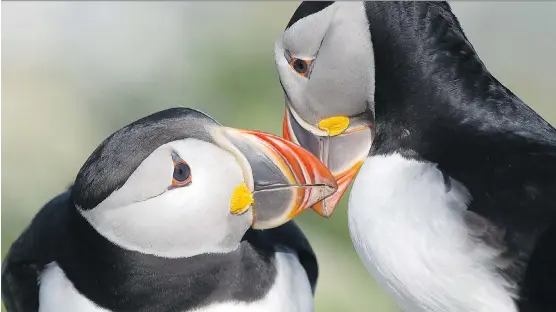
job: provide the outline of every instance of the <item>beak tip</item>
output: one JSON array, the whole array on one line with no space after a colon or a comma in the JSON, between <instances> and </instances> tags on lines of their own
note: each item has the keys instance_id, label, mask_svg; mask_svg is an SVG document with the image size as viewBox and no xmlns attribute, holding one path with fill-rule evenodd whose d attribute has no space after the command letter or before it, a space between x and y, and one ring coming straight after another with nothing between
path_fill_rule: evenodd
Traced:
<instances>
[{"instance_id":1,"label":"beak tip","mask_svg":"<svg viewBox=\"0 0 556 312\"><path fill-rule=\"evenodd\" d=\"M333 202L332 201L332 205L330 205L330 202L326 199L323 200L311 206L311 209L318 214L318 215L327 219L329 219L332 215L337 203Z\"/></svg>"},{"instance_id":2,"label":"beak tip","mask_svg":"<svg viewBox=\"0 0 556 312\"><path fill-rule=\"evenodd\" d=\"M325 218L328 219L332 216L332 213L327 211L328 210L315 210L320 216Z\"/></svg>"},{"instance_id":3,"label":"beak tip","mask_svg":"<svg viewBox=\"0 0 556 312\"><path fill-rule=\"evenodd\" d=\"M313 182L316 184L320 184L325 186L325 190L322 191L327 193L325 197L328 197L332 195L338 190L339 186L337 182L335 177L333 175L325 165L319 163L322 167L323 168L319 168L320 177L315 181Z\"/></svg>"}]
</instances>

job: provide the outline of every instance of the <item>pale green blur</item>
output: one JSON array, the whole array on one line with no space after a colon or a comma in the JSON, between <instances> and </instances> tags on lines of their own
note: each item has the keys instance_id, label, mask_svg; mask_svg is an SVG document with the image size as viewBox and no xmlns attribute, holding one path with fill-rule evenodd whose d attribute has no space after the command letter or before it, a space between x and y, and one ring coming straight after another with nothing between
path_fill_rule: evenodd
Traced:
<instances>
[{"instance_id":1,"label":"pale green blur","mask_svg":"<svg viewBox=\"0 0 556 312\"><path fill-rule=\"evenodd\" d=\"M152 112L173 106L188 106L201 109L226 125L261 130L281 135L283 96L277 78L273 55L274 41L280 34L297 6L298 2L116 2L69 2L2 2L2 256L38 209L47 201L70 185L83 162L102 140L121 127ZM551 123L556 124L556 107L552 98L556 68L556 3L458 3L452 4L469 38L492 73ZM298 219L313 245L319 258L321 273L316 298L316 311L398 311L363 268L350 242L347 226L346 197L331 219L325 220L308 211Z\"/></svg>"}]
</instances>

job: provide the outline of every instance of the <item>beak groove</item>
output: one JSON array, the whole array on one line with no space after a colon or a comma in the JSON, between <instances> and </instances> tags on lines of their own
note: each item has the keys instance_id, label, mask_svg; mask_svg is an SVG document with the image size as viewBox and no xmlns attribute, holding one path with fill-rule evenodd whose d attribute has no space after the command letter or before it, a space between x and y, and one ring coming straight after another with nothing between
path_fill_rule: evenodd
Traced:
<instances>
[{"instance_id":1,"label":"beak groove","mask_svg":"<svg viewBox=\"0 0 556 312\"><path fill-rule=\"evenodd\" d=\"M246 178L252 180L245 184L250 185L253 195L253 228L259 229L272 228L285 223L303 211L333 194L338 187L332 173L312 154L298 145L277 136L256 131L227 128L223 127L223 133L226 140L221 140L237 158L243 159L242 164Z\"/></svg>"},{"instance_id":2,"label":"beak groove","mask_svg":"<svg viewBox=\"0 0 556 312\"><path fill-rule=\"evenodd\" d=\"M319 130L325 130L328 135L324 136L320 133L315 134L313 130L303 126L303 122L298 122L294 111L286 104L283 126L283 135L285 139L300 145L315 155L327 166L334 176L338 187L336 192L322 201L316 203L311 208L320 215L327 218L331 216L340 200L359 170L368 154L372 141L372 124L360 120L351 124L348 117L342 116L336 116L321 120L317 126Z\"/></svg>"}]
</instances>

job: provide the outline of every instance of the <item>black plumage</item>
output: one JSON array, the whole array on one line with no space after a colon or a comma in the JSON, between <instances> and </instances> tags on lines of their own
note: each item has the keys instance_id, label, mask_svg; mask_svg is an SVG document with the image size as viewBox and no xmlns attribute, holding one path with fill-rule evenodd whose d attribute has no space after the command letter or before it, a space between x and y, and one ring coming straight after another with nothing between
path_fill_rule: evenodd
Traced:
<instances>
[{"instance_id":1,"label":"black plumage","mask_svg":"<svg viewBox=\"0 0 556 312\"><path fill-rule=\"evenodd\" d=\"M39 287L37 281L40 273L48 263L56 261L79 292L102 307L115 311L183 311L230 299L243 302L252 302L263 297L270 289L277 274L273 261L276 247L286 247L297 254L314 290L318 274L318 267L315 255L301 230L291 221L277 228L263 231L249 230L245 235L239 249L233 252L224 254L204 254L188 258L168 259L123 249L102 237L87 223L70 202L70 190L59 195L46 204L37 214L30 225L12 246L3 263L2 278L2 297L7 310L11 312L37 312L39 305L38 295Z\"/></svg>"},{"instance_id":2,"label":"black plumage","mask_svg":"<svg viewBox=\"0 0 556 312\"><path fill-rule=\"evenodd\" d=\"M304 1L298 7L290 19L286 27L286 30L299 20L312 14L314 14L320 11L333 4L334 1Z\"/></svg>"},{"instance_id":3,"label":"black plumage","mask_svg":"<svg viewBox=\"0 0 556 312\"><path fill-rule=\"evenodd\" d=\"M215 142L207 127L217 125L216 121L193 109L178 107L157 112L130 124L111 135L92 153L77 175L75 182L68 190L49 201L36 215L30 224L13 244L3 262L2 275L2 298L9 312L37 312L39 307L39 276L49 263L55 262L80 294L102 307L115 312L176 312L186 311L224 301L253 302L263 298L272 288L278 275L275 259L277 249L295 253L304 268L314 293L318 274L318 264L314 253L305 236L292 220L277 228L260 231L249 229L236 250L222 253L205 253L183 258L167 258L125 249L102 236L83 216L76 207L86 211L95 208L109 196L122 187L142 162L157 148L169 142L193 136L208 142Z\"/></svg>"},{"instance_id":4,"label":"black plumage","mask_svg":"<svg viewBox=\"0 0 556 312\"><path fill-rule=\"evenodd\" d=\"M505 276L520 285L519 302L520 311L556 311L556 181L556 130L488 72L465 35L446 2L366 2L365 7L369 22L374 51L376 78L374 119L377 133L371 150L371 155L386 155L397 152L407 157L436 163L442 172L464 184L473 198L468 209L485 218L495 228L506 251L501 255L511 261L512 265L502 270Z\"/></svg>"}]
</instances>

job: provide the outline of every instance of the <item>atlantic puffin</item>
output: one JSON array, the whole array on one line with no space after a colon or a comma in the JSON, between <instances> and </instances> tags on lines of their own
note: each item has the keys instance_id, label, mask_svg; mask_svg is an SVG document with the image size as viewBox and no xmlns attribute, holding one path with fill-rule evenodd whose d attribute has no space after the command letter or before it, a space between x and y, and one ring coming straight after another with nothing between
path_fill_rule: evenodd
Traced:
<instances>
[{"instance_id":1,"label":"atlantic puffin","mask_svg":"<svg viewBox=\"0 0 556 312\"><path fill-rule=\"evenodd\" d=\"M314 156L300 147L276 136L259 132L225 127L204 113L193 109L178 107L157 112L134 122L111 135L92 153L80 170L71 188L48 202L36 215L29 226L13 244L2 265L2 297L8 312L93 312L276 311L313 311L313 296L318 275L317 261L308 241L291 219L335 191L336 184L332 175Z\"/></svg>"},{"instance_id":2,"label":"atlantic puffin","mask_svg":"<svg viewBox=\"0 0 556 312\"><path fill-rule=\"evenodd\" d=\"M298 7L275 45L275 59L286 102L284 137L308 149L328 165L338 181L339 192L325 200L324 214L330 216L347 185L354 179L348 203L349 230L355 249L367 269L404 311L464 311L469 312L556 311L556 140L556 130L546 121L489 73L464 33L460 24L446 2L404 2L304 2Z\"/></svg>"}]
</instances>

